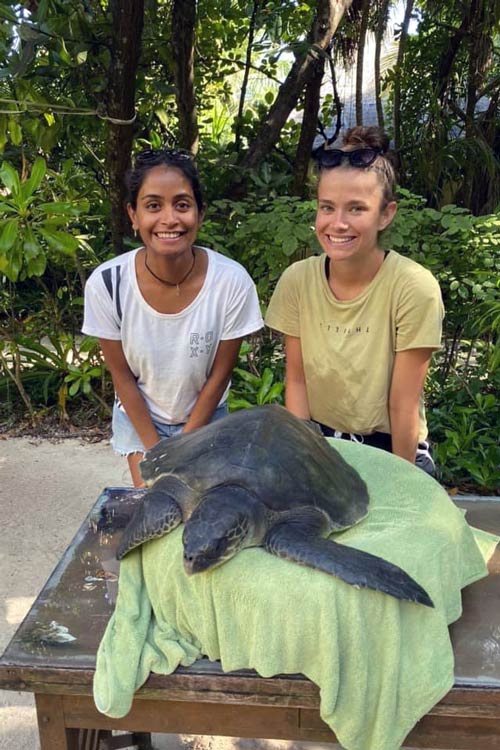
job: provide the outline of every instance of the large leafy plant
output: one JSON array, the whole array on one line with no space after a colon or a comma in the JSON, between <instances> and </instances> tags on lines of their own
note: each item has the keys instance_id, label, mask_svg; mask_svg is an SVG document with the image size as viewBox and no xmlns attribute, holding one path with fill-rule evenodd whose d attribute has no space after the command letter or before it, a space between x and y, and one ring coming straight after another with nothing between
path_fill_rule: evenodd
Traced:
<instances>
[{"instance_id":1,"label":"large leafy plant","mask_svg":"<svg viewBox=\"0 0 500 750\"><path fill-rule=\"evenodd\" d=\"M40 192L41 184L48 175L46 163L42 157L36 157L29 177L20 176L9 162L4 161L0 169L0 178L4 186L0 193L0 214L4 216L0 221L0 272L13 282L34 276L40 276L44 273L49 259L53 253L74 256L83 239L68 230L74 220L89 210L89 202L83 198L69 202L61 201L45 202Z\"/></svg>"}]
</instances>

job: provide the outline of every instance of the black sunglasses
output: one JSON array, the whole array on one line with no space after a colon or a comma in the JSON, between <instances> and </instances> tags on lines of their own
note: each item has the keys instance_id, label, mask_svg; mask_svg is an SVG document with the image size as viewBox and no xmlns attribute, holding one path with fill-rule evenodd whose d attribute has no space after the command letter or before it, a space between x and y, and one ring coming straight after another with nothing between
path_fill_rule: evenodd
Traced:
<instances>
[{"instance_id":1,"label":"black sunglasses","mask_svg":"<svg viewBox=\"0 0 500 750\"><path fill-rule=\"evenodd\" d=\"M162 148L158 149L149 149L143 150L137 153L134 160L136 165L139 163L146 163L165 157L173 159L186 160L193 160L194 156L191 152L183 149L167 148Z\"/></svg>"},{"instance_id":2,"label":"black sunglasses","mask_svg":"<svg viewBox=\"0 0 500 750\"><path fill-rule=\"evenodd\" d=\"M313 152L313 157L318 163L319 168L333 168L341 165L344 160L347 160L350 166L358 168L365 168L370 166L382 152L382 149L368 147L345 151L340 149L329 149L321 146Z\"/></svg>"}]
</instances>

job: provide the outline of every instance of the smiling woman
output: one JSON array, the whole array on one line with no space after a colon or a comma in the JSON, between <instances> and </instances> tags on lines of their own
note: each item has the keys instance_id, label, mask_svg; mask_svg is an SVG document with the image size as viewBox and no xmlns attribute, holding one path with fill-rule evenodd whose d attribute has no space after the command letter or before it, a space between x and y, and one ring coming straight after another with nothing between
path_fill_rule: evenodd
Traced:
<instances>
[{"instance_id":1,"label":"smiling woman","mask_svg":"<svg viewBox=\"0 0 500 750\"><path fill-rule=\"evenodd\" d=\"M210 250L194 244L204 213L203 197L197 172L190 153L165 149L139 153L128 176L129 201L127 208L134 229L142 239L144 246L98 266L86 284L84 332L98 337L115 386L116 398L113 413L113 447L119 454L127 456L134 485L142 486L139 464L144 452L164 437L193 430L227 413L226 400L232 371L236 363L242 338L260 328L262 323L255 286L241 265Z\"/></svg>"},{"instance_id":2,"label":"smiling woman","mask_svg":"<svg viewBox=\"0 0 500 750\"><path fill-rule=\"evenodd\" d=\"M396 212L394 169L386 155L388 139L378 128L355 127L345 133L341 149L320 148L315 154L319 169L316 233L324 254L293 264L281 277L268 308L266 324L285 334L286 364L286 406L295 415L317 421L325 435L353 440L390 451L432 473L434 466L429 450L422 392L432 352L439 348L443 310L439 287L433 276L420 265L393 251L384 251L379 242L380 233L390 224Z\"/></svg>"}]
</instances>

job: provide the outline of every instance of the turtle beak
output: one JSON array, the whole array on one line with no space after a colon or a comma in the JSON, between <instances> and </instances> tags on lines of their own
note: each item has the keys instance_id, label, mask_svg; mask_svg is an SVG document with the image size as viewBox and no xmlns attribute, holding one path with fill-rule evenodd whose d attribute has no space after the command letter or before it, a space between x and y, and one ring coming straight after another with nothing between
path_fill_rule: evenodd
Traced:
<instances>
[{"instance_id":1,"label":"turtle beak","mask_svg":"<svg viewBox=\"0 0 500 750\"><path fill-rule=\"evenodd\" d=\"M209 569L215 565L214 561L208 561L204 556L197 557L184 554L184 568L187 575L192 575L196 573L202 572Z\"/></svg>"}]
</instances>

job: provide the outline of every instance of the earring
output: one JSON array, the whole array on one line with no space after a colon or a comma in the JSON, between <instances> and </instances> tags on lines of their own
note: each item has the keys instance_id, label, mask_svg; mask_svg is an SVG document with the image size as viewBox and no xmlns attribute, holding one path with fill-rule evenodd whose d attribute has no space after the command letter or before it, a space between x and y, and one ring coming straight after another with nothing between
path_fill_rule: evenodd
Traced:
<instances>
[{"instance_id":1,"label":"earring","mask_svg":"<svg viewBox=\"0 0 500 750\"><path fill-rule=\"evenodd\" d=\"M138 233L136 228L133 228L134 236L135 239L137 239Z\"/></svg>"}]
</instances>

